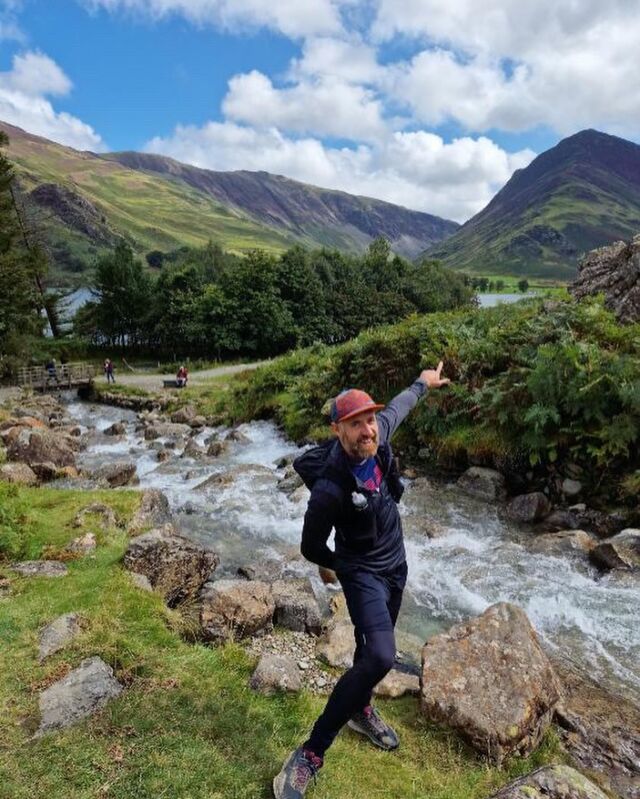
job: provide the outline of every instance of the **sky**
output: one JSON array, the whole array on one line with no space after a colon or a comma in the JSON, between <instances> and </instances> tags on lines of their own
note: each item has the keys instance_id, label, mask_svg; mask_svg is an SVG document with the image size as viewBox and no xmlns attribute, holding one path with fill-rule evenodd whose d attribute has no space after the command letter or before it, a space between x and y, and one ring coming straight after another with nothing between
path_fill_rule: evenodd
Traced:
<instances>
[{"instance_id":1,"label":"sky","mask_svg":"<svg viewBox=\"0 0 640 799\"><path fill-rule=\"evenodd\" d=\"M0 0L0 119L75 149L94 151L137 150L166 155L203 168L265 170L316 185L371 196L461 222L480 211L516 170L568 135L588 127L640 141L640 0L377 0Z\"/></svg>"}]
</instances>

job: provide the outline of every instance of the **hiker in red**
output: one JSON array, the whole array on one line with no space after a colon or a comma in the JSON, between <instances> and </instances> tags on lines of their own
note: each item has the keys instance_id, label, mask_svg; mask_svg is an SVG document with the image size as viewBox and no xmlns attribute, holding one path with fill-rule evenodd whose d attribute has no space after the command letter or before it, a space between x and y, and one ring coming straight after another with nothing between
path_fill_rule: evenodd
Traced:
<instances>
[{"instance_id":1,"label":"hiker in red","mask_svg":"<svg viewBox=\"0 0 640 799\"><path fill-rule=\"evenodd\" d=\"M188 375L188 371L184 365L181 365L176 375L176 385L179 387L184 387L187 385Z\"/></svg>"},{"instance_id":2,"label":"hiker in red","mask_svg":"<svg viewBox=\"0 0 640 799\"><path fill-rule=\"evenodd\" d=\"M441 376L443 365L441 361L435 370L424 370L413 384L398 395L384 408L363 391L354 388L343 392L333 400L330 423L336 438L306 452L293 463L311 492L303 527L301 550L305 558L318 565L324 583L341 583L355 632L356 646L353 666L340 678L306 741L291 753L272 783L275 799L300 799L322 766L325 753L345 723L383 750L396 749L399 743L396 733L381 717L371 702L373 688L392 667L396 652L394 630L407 577L407 568L400 516L397 508L403 489L389 443L391 436L428 389L438 388L451 382ZM328 549L327 542L333 528L335 532L335 550Z\"/></svg>"}]
</instances>

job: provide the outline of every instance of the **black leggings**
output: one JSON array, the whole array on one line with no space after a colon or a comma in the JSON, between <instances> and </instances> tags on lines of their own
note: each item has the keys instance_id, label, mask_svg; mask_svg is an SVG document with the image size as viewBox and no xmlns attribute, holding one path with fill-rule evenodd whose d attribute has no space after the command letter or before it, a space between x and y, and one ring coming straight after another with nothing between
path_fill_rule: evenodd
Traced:
<instances>
[{"instance_id":1,"label":"black leggings","mask_svg":"<svg viewBox=\"0 0 640 799\"><path fill-rule=\"evenodd\" d=\"M344 591L348 609L355 628L356 647L353 665L337 682L323 712L316 722L304 747L322 757L344 724L357 712L362 710L370 703L373 689L392 667L395 659L395 642L394 629L400 607L407 574L407 567L405 562L391 573L379 575L361 570L338 575Z\"/></svg>"}]
</instances>

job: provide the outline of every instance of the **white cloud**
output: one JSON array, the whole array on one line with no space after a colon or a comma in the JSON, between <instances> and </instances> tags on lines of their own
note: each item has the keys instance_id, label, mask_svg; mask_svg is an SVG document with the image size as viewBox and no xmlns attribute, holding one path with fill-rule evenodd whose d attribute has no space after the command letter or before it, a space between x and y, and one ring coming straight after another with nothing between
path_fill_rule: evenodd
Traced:
<instances>
[{"instance_id":1,"label":"white cloud","mask_svg":"<svg viewBox=\"0 0 640 799\"><path fill-rule=\"evenodd\" d=\"M640 95L635 89L640 63L640 19L637 3L618 0L605 4L592 0L563 4L552 0L486 0L481 8L471 0L381 0L371 34L381 42L400 33L426 45L410 62L399 62L387 73L387 91L396 93L413 110L418 120L431 124L450 118L473 132L496 128L511 131L523 131L546 124L563 135L582 127L596 127L633 136L640 132Z\"/></svg>"},{"instance_id":2,"label":"white cloud","mask_svg":"<svg viewBox=\"0 0 640 799\"><path fill-rule=\"evenodd\" d=\"M343 137L353 140L373 140L384 134L386 127L382 119L382 105L368 89L328 77L298 83L293 86L280 89L275 87L267 76L255 70L247 74L236 75L229 82L229 90L222 104L223 113L231 119L260 127L275 127L288 131L303 133L309 132L325 136Z\"/></svg>"},{"instance_id":3,"label":"white cloud","mask_svg":"<svg viewBox=\"0 0 640 799\"><path fill-rule=\"evenodd\" d=\"M383 70L377 63L375 48L356 39L348 40L331 37L316 37L305 40L302 50L302 58L293 60L289 76L295 80L314 78L319 76L335 78L348 83L370 84L382 77Z\"/></svg>"},{"instance_id":4,"label":"white cloud","mask_svg":"<svg viewBox=\"0 0 640 799\"><path fill-rule=\"evenodd\" d=\"M14 57L11 71L0 73L0 119L35 134L78 149L104 150L105 146L100 137L91 127L77 118L65 112L56 112L45 95L65 95L71 90L71 82L58 65L43 53L28 52Z\"/></svg>"},{"instance_id":5,"label":"white cloud","mask_svg":"<svg viewBox=\"0 0 640 799\"><path fill-rule=\"evenodd\" d=\"M360 145L354 148L332 148L313 138L291 139L274 128L257 130L231 122L211 123L202 127L179 126L170 138L156 138L147 143L145 150L166 155L197 166L217 170L242 169L270 171L312 184L378 198L459 221L463 221L481 209L516 168L526 165L535 155L529 151L509 155L488 139L462 138L447 144L438 136L424 132L397 133L374 145Z\"/></svg>"},{"instance_id":6,"label":"white cloud","mask_svg":"<svg viewBox=\"0 0 640 799\"><path fill-rule=\"evenodd\" d=\"M156 20L179 14L197 25L209 24L226 29L267 27L294 38L320 34L338 33L342 28L338 4L338 0L314 0L308 3L297 0L81 0L86 7L95 9L101 7L111 11L126 11L146 16Z\"/></svg>"}]
</instances>

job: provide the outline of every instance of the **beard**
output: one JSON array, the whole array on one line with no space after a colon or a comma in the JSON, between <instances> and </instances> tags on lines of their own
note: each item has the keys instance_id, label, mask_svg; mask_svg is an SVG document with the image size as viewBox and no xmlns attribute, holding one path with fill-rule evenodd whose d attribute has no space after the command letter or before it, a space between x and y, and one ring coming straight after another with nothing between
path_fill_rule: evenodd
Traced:
<instances>
[{"instance_id":1,"label":"beard","mask_svg":"<svg viewBox=\"0 0 640 799\"><path fill-rule=\"evenodd\" d=\"M376 434L370 438L366 439L358 439L353 446L352 454L357 460L362 461L376 454L378 447L378 439Z\"/></svg>"}]
</instances>

